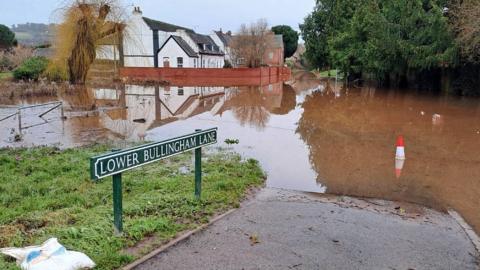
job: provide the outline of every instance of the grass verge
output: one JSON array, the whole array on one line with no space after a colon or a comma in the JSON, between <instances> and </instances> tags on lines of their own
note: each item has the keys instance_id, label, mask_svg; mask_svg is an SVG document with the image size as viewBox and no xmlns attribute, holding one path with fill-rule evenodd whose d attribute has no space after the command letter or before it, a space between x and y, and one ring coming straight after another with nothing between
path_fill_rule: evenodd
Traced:
<instances>
[{"instance_id":1,"label":"grass verge","mask_svg":"<svg viewBox=\"0 0 480 270\"><path fill-rule=\"evenodd\" d=\"M88 157L110 150L107 146L94 146L90 147L62 150L47 147L28 149L0 149L0 241L0 247L37 245L51 237L57 237L61 243L69 249L83 252L90 256L98 265L96 269L114 269L137 259L121 251L137 244L147 237L154 237L166 241L171 240L179 232L197 227L205 223L214 215L238 206L249 188L263 184L264 175L256 160L243 160L236 154L225 152L207 155L203 164L202 200L198 201L194 199L194 188L192 154L184 154L124 173L123 178L123 186L124 236L114 237L112 225L113 218L111 178L95 183L89 180ZM6 257L0 257L0 269L9 270L18 269L14 262Z\"/></svg>"},{"instance_id":2,"label":"grass verge","mask_svg":"<svg viewBox=\"0 0 480 270\"><path fill-rule=\"evenodd\" d=\"M338 71L338 70L332 69L333 70L328 70L317 72L316 72L320 78L334 78L343 79L343 74L339 72ZM337 78L337 73L338 72L338 76Z\"/></svg>"},{"instance_id":3,"label":"grass verge","mask_svg":"<svg viewBox=\"0 0 480 270\"><path fill-rule=\"evenodd\" d=\"M11 72L0 72L0 80L8 80L13 78L13 73Z\"/></svg>"}]
</instances>

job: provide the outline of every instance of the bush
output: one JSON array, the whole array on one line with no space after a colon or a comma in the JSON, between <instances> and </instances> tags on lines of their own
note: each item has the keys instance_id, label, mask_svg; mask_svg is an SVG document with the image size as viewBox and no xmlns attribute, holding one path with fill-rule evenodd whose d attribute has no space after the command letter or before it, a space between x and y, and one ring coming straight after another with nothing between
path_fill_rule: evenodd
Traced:
<instances>
[{"instance_id":1,"label":"bush","mask_svg":"<svg viewBox=\"0 0 480 270\"><path fill-rule=\"evenodd\" d=\"M230 61L229 60L225 60L224 65L223 69L224 68L233 68L233 67Z\"/></svg>"},{"instance_id":2,"label":"bush","mask_svg":"<svg viewBox=\"0 0 480 270\"><path fill-rule=\"evenodd\" d=\"M15 79L20 80L38 80L41 74L45 71L47 67L49 62L47 58L43 57L33 57L24 61L18 68L14 70L13 75Z\"/></svg>"}]
</instances>

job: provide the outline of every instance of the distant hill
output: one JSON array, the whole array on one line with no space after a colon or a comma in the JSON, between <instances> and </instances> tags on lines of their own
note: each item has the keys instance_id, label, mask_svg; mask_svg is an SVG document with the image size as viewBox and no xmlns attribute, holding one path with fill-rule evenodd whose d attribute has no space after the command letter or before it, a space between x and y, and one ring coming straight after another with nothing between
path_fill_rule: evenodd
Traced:
<instances>
[{"instance_id":1,"label":"distant hill","mask_svg":"<svg viewBox=\"0 0 480 270\"><path fill-rule=\"evenodd\" d=\"M36 46L48 44L51 44L54 38L54 32L55 24L29 23L25 23L27 24L22 24L12 25L11 30L14 32L19 43L20 44L28 46Z\"/></svg>"}]
</instances>

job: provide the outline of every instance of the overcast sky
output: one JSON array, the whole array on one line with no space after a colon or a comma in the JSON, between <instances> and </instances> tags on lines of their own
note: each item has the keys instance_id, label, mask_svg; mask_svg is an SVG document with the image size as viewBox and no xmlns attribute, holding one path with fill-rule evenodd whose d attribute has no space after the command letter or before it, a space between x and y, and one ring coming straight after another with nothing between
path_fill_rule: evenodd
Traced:
<instances>
[{"instance_id":1,"label":"overcast sky","mask_svg":"<svg viewBox=\"0 0 480 270\"><path fill-rule=\"evenodd\" d=\"M136 5L140 6L145 16L155 19L191 28L200 33L205 33L219 29L237 31L241 23L249 23L261 18L266 18L270 25L287 24L298 30L298 25L302 22L304 17L313 10L315 0L123 0L124 5L131 9ZM28 22L43 23L54 22L52 13L64 0L0 0L0 9L3 13L0 17L0 24L9 25Z\"/></svg>"}]
</instances>

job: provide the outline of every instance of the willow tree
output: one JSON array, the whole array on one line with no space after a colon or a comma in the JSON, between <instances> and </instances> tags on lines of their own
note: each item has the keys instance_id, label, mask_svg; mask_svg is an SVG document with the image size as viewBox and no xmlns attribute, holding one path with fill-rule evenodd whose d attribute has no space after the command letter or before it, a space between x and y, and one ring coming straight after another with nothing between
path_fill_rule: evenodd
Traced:
<instances>
[{"instance_id":1,"label":"willow tree","mask_svg":"<svg viewBox=\"0 0 480 270\"><path fill-rule=\"evenodd\" d=\"M117 45L125 28L125 25L122 20L123 14L123 9L120 3L115 0L76 0L67 4L61 9L61 18L62 22L57 29L56 52L56 63L63 66L68 73L70 82L76 84L81 84L85 83L88 72L96 57L97 50L101 44L105 44L105 41L114 41L112 45Z\"/></svg>"}]
</instances>

